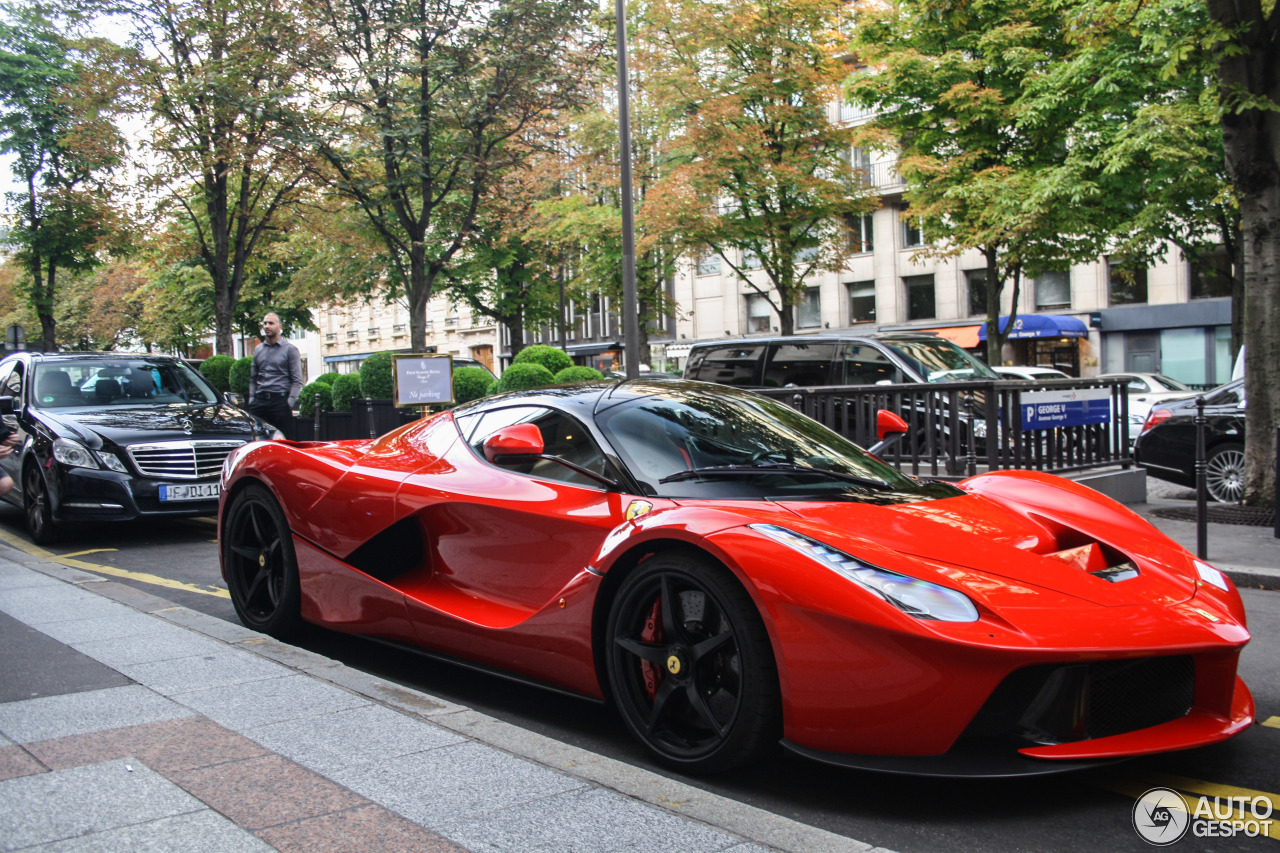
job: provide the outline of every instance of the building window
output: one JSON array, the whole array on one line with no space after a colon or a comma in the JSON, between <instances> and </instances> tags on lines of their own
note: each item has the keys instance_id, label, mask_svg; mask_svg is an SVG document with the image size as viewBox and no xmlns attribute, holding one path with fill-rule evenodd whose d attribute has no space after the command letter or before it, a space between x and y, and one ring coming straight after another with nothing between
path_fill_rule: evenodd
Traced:
<instances>
[{"instance_id":1,"label":"building window","mask_svg":"<svg viewBox=\"0 0 1280 853\"><path fill-rule=\"evenodd\" d=\"M712 275L721 273L721 259L716 253L707 253L700 257L697 264L697 275Z\"/></svg>"},{"instance_id":2,"label":"building window","mask_svg":"<svg viewBox=\"0 0 1280 853\"><path fill-rule=\"evenodd\" d=\"M821 325L821 312L820 289L816 287L808 287L805 292L800 302L797 306L796 315L797 328L814 328Z\"/></svg>"},{"instance_id":3,"label":"building window","mask_svg":"<svg viewBox=\"0 0 1280 853\"><path fill-rule=\"evenodd\" d=\"M1230 296L1232 291L1231 264L1225 250L1220 249L1209 256L1190 261L1190 299L1200 299Z\"/></svg>"},{"instance_id":4,"label":"building window","mask_svg":"<svg viewBox=\"0 0 1280 853\"><path fill-rule=\"evenodd\" d=\"M987 269L965 271L968 293L969 315L987 315Z\"/></svg>"},{"instance_id":5,"label":"building window","mask_svg":"<svg viewBox=\"0 0 1280 853\"><path fill-rule=\"evenodd\" d=\"M853 214L847 214L845 219L848 241L848 250L855 254L872 252L874 247L873 232L873 216L869 213L859 215Z\"/></svg>"},{"instance_id":6,"label":"building window","mask_svg":"<svg viewBox=\"0 0 1280 853\"><path fill-rule=\"evenodd\" d=\"M1144 303L1148 302L1147 281L1147 270L1145 266L1139 266L1122 258L1107 258L1109 281L1109 304L1118 305Z\"/></svg>"},{"instance_id":7,"label":"building window","mask_svg":"<svg viewBox=\"0 0 1280 853\"><path fill-rule=\"evenodd\" d=\"M926 245L921 221L919 217L910 216L905 210L901 214L901 221L903 229L903 248L918 247Z\"/></svg>"},{"instance_id":8,"label":"building window","mask_svg":"<svg viewBox=\"0 0 1280 853\"><path fill-rule=\"evenodd\" d=\"M761 269L762 265L761 258L754 250L748 249L744 249L742 253L741 268L747 270Z\"/></svg>"},{"instance_id":9,"label":"building window","mask_svg":"<svg viewBox=\"0 0 1280 853\"><path fill-rule=\"evenodd\" d=\"M757 294L747 295L748 328L750 332L765 332L770 331L772 323L773 309L764 296Z\"/></svg>"},{"instance_id":10,"label":"building window","mask_svg":"<svg viewBox=\"0 0 1280 853\"><path fill-rule=\"evenodd\" d=\"M1065 271L1051 271L1042 274L1034 279L1034 287L1035 303L1037 310L1049 309L1070 308L1071 300L1069 273Z\"/></svg>"},{"instance_id":11,"label":"building window","mask_svg":"<svg viewBox=\"0 0 1280 853\"><path fill-rule=\"evenodd\" d=\"M875 281L864 281L862 282L852 282L847 285L850 298L850 320L852 324L872 322L876 321Z\"/></svg>"},{"instance_id":12,"label":"building window","mask_svg":"<svg viewBox=\"0 0 1280 853\"><path fill-rule=\"evenodd\" d=\"M819 255L820 247L816 246L806 246L797 249L794 256L796 264L807 264L815 262Z\"/></svg>"},{"instance_id":13,"label":"building window","mask_svg":"<svg viewBox=\"0 0 1280 853\"><path fill-rule=\"evenodd\" d=\"M903 281L907 289L908 321L936 318L936 297L934 283L934 277L929 275L903 277Z\"/></svg>"}]
</instances>

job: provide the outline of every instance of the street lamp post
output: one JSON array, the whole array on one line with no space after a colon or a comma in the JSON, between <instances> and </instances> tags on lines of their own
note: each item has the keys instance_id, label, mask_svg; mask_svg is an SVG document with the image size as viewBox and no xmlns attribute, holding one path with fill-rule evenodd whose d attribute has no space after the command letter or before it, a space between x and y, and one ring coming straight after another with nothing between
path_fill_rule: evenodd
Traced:
<instances>
[{"instance_id":1,"label":"street lamp post","mask_svg":"<svg viewBox=\"0 0 1280 853\"><path fill-rule=\"evenodd\" d=\"M615 0L616 12L619 119L621 178L623 261L623 309L625 373L628 379L637 378L639 374L639 312L635 264L633 190L629 112L629 90L627 65L625 0Z\"/></svg>"}]
</instances>

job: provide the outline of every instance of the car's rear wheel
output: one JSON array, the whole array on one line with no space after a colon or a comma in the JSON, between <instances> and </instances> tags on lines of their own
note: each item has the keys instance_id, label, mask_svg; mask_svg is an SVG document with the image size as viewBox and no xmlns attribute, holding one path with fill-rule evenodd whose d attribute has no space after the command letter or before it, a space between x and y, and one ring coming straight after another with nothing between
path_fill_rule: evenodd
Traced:
<instances>
[{"instance_id":1,"label":"car's rear wheel","mask_svg":"<svg viewBox=\"0 0 1280 853\"><path fill-rule=\"evenodd\" d=\"M33 461L25 468L23 476L23 499L27 531L36 544L46 545L55 543L61 536L62 531L59 524L53 518L51 501L47 487L37 465Z\"/></svg>"},{"instance_id":2,"label":"car's rear wheel","mask_svg":"<svg viewBox=\"0 0 1280 853\"><path fill-rule=\"evenodd\" d=\"M780 733L781 714L777 670L765 627L749 595L726 569L705 558L671 552L649 558L624 580L611 608L607 631L607 663L611 694L626 724L662 763L687 772L715 772L750 763L775 746Z\"/></svg>"},{"instance_id":3,"label":"car's rear wheel","mask_svg":"<svg viewBox=\"0 0 1280 853\"><path fill-rule=\"evenodd\" d=\"M1239 504L1242 498L1244 487L1244 447L1236 444L1226 444L1216 448L1209 454L1206 464L1206 484L1209 495L1216 501L1227 504Z\"/></svg>"},{"instance_id":4,"label":"car's rear wheel","mask_svg":"<svg viewBox=\"0 0 1280 853\"><path fill-rule=\"evenodd\" d=\"M237 615L247 627L282 639L294 635L302 626L300 589L296 559L290 530L281 508L269 490L259 484L251 484L238 493L227 510L221 545L229 590Z\"/></svg>"}]
</instances>

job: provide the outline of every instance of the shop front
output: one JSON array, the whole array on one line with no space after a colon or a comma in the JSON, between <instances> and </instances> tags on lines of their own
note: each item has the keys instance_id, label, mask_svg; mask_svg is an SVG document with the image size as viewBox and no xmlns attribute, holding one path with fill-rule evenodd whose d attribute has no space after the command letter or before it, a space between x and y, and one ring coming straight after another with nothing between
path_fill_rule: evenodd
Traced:
<instances>
[{"instance_id":1,"label":"shop front","mask_svg":"<svg viewBox=\"0 0 1280 853\"><path fill-rule=\"evenodd\" d=\"M1012 352L1011 363L1030 366L1051 367L1076 377L1080 376L1082 342L1088 342L1089 328L1080 318L1068 315L1027 314L1015 316L1011 328L1008 314L999 318L1000 331L1007 334L1006 341ZM984 343L987 339L987 328L984 323L978 330L978 339Z\"/></svg>"}]
</instances>

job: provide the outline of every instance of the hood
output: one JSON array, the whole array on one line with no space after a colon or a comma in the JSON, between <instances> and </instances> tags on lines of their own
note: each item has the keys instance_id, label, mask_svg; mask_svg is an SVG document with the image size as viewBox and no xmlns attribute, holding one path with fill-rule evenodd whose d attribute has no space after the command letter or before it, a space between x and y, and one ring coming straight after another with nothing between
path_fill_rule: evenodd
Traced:
<instances>
[{"instance_id":1,"label":"hood","mask_svg":"<svg viewBox=\"0 0 1280 853\"><path fill-rule=\"evenodd\" d=\"M263 431L251 415L232 405L220 403L194 406L180 404L157 406L121 407L93 410L39 410L38 417L59 436L74 439L95 450L104 447L161 441L203 439L242 439L247 441L263 437Z\"/></svg>"},{"instance_id":2,"label":"hood","mask_svg":"<svg viewBox=\"0 0 1280 853\"><path fill-rule=\"evenodd\" d=\"M942 581L951 567L989 577L996 576L1011 583L1045 589L1100 605L1171 604L1191 599L1195 590L1193 579L1170 568L1169 562L1138 561L1111 543L1062 522L1019 512L983 495L969 495L940 500L884 506L855 503L833 504L782 504L805 520L794 529L883 568L907 571L895 555L906 555L926 562ZM1107 572L1131 562L1139 571L1135 577Z\"/></svg>"}]
</instances>

